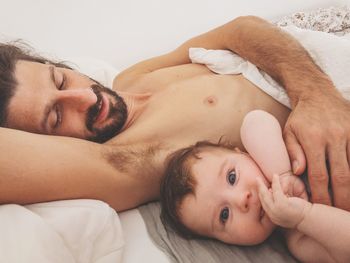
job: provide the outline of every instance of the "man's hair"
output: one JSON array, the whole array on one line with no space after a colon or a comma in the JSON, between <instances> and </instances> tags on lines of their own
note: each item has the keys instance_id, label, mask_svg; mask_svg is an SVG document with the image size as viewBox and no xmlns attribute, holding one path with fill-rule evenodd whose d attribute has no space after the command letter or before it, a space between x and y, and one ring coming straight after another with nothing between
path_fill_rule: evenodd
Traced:
<instances>
[{"instance_id":1,"label":"man's hair","mask_svg":"<svg viewBox=\"0 0 350 263\"><path fill-rule=\"evenodd\" d=\"M31 48L27 45L19 41L11 43L0 43L0 127L6 126L8 110L8 106L10 102L10 99L14 96L16 88L18 84L15 75L15 70L16 64L18 60L22 60L47 64L47 63L52 64L58 67L68 68L71 69L71 68L63 63L53 61L33 53Z\"/></svg>"},{"instance_id":2,"label":"man's hair","mask_svg":"<svg viewBox=\"0 0 350 263\"><path fill-rule=\"evenodd\" d=\"M168 230L172 230L183 237L188 239L191 238L200 238L200 236L182 223L180 209L184 198L190 194L195 194L195 188L197 183L191 171L192 165L195 161L201 159L199 155L203 150L214 147L218 147L232 149L231 145L219 142L220 143L213 143L206 141L200 141L195 144L185 148L180 149L169 155L167 159L167 166L161 184L160 194L161 212L161 219L164 225Z\"/></svg>"}]
</instances>

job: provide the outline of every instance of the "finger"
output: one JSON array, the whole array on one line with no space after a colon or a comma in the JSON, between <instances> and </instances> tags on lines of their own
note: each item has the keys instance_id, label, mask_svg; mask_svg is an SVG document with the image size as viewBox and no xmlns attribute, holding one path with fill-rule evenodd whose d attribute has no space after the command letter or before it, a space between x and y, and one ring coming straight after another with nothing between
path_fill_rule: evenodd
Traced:
<instances>
[{"instance_id":1,"label":"finger","mask_svg":"<svg viewBox=\"0 0 350 263\"><path fill-rule=\"evenodd\" d=\"M281 177L281 175L280 174L279 179L282 189L282 191L286 194L287 194L291 196L293 194L292 192L294 188L292 184L291 177L292 176L288 175Z\"/></svg>"},{"instance_id":2,"label":"finger","mask_svg":"<svg viewBox=\"0 0 350 263\"><path fill-rule=\"evenodd\" d=\"M331 176L330 175L332 185L333 195L333 201L335 206L346 210L350 210L350 204L349 206L350 201L349 197L350 187L350 176L347 152L346 146L341 144L334 144L329 147L328 153L329 151L329 160Z\"/></svg>"},{"instance_id":3,"label":"finger","mask_svg":"<svg viewBox=\"0 0 350 263\"><path fill-rule=\"evenodd\" d=\"M258 188L258 194L263 210L269 215L271 212L273 205L272 193L269 190L264 183L260 178L257 178Z\"/></svg>"},{"instance_id":4,"label":"finger","mask_svg":"<svg viewBox=\"0 0 350 263\"><path fill-rule=\"evenodd\" d=\"M272 195L271 194L268 189L264 183L261 178L257 178L258 190L259 196L266 197L264 196L268 197Z\"/></svg>"},{"instance_id":5,"label":"finger","mask_svg":"<svg viewBox=\"0 0 350 263\"><path fill-rule=\"evenodd\" d=\"M279 199L284 197L285 196L281 186L280 179L278 174L273 174L272 187L273 192L273 196L276 200L277 197Z\"/></svg>"},{"instance_id":6,"label":"finger","mask_svg":"<svg viewBox=\"0 0 350 263\"><path fill-rule=\"evenodd\" d=\"M301 197L303 196L301 195L306 193L305 186L305 184L303 182L300 178L294 177L295 181L294 181L292 189L293 189L293 191L292 196Z\"/></svg>"},{"instance_id":7,"label":"finger","mask_svg":"<svg viewBox=\"0 0 350 263\"><path fill-rule=\"evenodd\" d=\"M258 188L258 195L261 202L261 203L266 205L271 206L271 203L273 203L273 199L272 194L269 190L264 183L261 178L257 178Z\"/></svg>"},{"instance_id":8,"label":"finger","mask_svg":"<svg viewBox=\"0 0 350 263\"><path fill-rule=\"evenodd\" d=\"M294 134L290 129L286 127L284 131L284 139L289 156L291 161L293 174L297 175L301 175L304 171L306 167L306 160L304 152L302 147Z\"/></svg>"},{"instance_id":9,"label":"finger","mask_svg":"<svg viewBox=\"0 0 350 263\"><path fill-rule=\"evenodd\" d=\"M308 196L306 191L305 190L302 194L301 192L301 195L298 196L303 199L308 201Z\"/></svg>"},{"instance_id":10,"label":"finger","mask_svg":"<svg viewBox=\"0 0 350 263\"><path fill-rule=\"evenodd\" d=\"M326 152L324 147L318 147L316 144L313 150L311 146L310 149L305 149L308 165L308 178L310 186L312 201L315 203L320 203L324 204L331 205L331 199L328 190L328 185L329 179L327 170L326 165L325 154Z\"/></svg>"}]
</instances>

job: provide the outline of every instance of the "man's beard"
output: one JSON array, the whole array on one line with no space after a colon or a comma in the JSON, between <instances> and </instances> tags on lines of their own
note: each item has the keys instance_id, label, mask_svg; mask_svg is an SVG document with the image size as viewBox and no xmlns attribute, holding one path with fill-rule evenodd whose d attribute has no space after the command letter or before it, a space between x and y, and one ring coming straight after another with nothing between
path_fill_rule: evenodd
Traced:
<instances>
[{"instance_id":1,"label":"man's beard","mask_svg":"<svg viewBox=\"0 0 350 263\"><path fill-rule=\"evenodd\" d=\"M101 85L93 84L91 88L97 97L97 101L94 105L90 107L87 114L86 125L87 129L93 133L94 135L87 139L96 142L101 143L105 142L113 137L119 133L123 127L127 119L127 106L122 97L118 96L116 92ZM109 111L106 119L109 124L102 128L93 128L96 119L99 113L99 106L102 100L102 93L108 94ZM112 98L110 101L110 96Z\"/></svg>"}]
</instances>

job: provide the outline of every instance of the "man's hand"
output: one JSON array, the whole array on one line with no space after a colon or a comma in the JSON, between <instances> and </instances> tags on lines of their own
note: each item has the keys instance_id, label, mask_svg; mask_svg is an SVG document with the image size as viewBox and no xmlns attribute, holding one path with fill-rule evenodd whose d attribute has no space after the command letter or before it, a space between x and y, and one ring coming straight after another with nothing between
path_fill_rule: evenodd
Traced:
<instances>
[{"instance_id":1,"label":"man's hand","mask_svg":"<svg viewBox=\"0 0 350 263\"><path fill-rule=\"evenodd\" d=\"M265 185L261 180L258 180L258 184L259 196L262 206L264 210L274 224L287 228L296 228L298 225L304 218L312 206L312 204L305 200L301 198L297 197L289 197L285 195L282 189L280 178L277 174L274 173L272 183L272 191L269 191Z\"/></svg>"},{"instance_id":2,"label":"man's hand","mask_svg":"<svg viewBox=\"0 0 350 263\"><path fill-rule=\"evenodd\" d=\"M328 189L329 179L330 179L333 192L333 204L337 207L350 211L350 173L349 169L350 153L350 103L345 99L334 89L319 89L308 92L309 96L300 96L284 128L284 137L286 144L292 163L294 174L301 174L306 168L305 156L307 160L308 170L308 174L312 195L312 202L332 205L332 198L329 193ZM329 161L330 171L330 178L327 171L326 161Z\"/></svg>"}]
</instances>

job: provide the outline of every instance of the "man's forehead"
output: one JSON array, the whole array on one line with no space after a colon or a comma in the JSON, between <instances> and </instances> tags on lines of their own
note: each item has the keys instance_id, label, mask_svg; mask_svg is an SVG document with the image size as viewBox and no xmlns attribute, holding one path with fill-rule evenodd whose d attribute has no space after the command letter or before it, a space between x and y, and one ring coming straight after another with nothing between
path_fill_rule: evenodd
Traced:
<instances>
[{"instance_id":1,"label":"man's forehead","mask_svg":"<svg viewBox=\"0 0 350 263\"><path fill-rule=\"evenodd\" d=\"M40 107L39 102L44 95L41 87L49 82L48 69L48 65L40 63L20 60L16 63L15 76L17 83L13 97L10 100L8 107L7 127L36 132L37 132L37 124L35 120L41 112L39 112Z\"/></svg>"},{"instance_id":2,"label":"man's forehead","mask_svg":"<svg viewBox=\"0 0 350 263\"><path fill-rule=\"evenodd\" d=\"M49 66L49 65L41 63L35 62L30 61L18 60L15 67L15 71L14 71L17 81L22 81L26 79L35 79L36 77L43 76L45 72Z\"/></svg>"}]
</instances>

